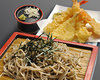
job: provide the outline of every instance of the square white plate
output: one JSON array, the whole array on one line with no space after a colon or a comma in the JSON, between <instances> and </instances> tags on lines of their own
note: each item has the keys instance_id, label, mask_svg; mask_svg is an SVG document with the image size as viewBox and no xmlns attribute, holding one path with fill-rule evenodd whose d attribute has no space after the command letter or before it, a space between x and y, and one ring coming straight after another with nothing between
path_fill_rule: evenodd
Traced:
<instances>
[{"instance_id":1,"label":"square white plate","mask_svg":"<svg viewBox=\"0 0 100 80\"><path fill-rule=\"evenodd\" d=\"M60 5L56 5L51 13L47 19L42 20L39 22L38 23L39 28L40 26L40 31L36 34L39 35L43 33L43 29L47 24L52 22L53 21L53 17L54 13L55 13L67 10L68 7L65 7ZM98 22L100 22L100 11L98 11L86 10L88 14ZM95 39L92 37L91 36L87 42L91 42L86 44L90 44L97 45L97 42L100 42L100 37L99 39ZM87 26L89 26L88 24Z\"/></svg>"}]
</instances>

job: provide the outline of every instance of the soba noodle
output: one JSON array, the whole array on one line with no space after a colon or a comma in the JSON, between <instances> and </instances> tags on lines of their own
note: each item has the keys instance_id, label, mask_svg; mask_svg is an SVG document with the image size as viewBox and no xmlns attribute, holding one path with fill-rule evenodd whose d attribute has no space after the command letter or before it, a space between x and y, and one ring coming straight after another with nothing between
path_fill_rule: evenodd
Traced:
<instances>
[{"instance_id":1,"label":"soba noodle","mask_svg":"<svg viewBox=\"0 0 100 80\"><path fill-rule=\"evenodd\" d=\"M33 40L25 39L25 41L19 45L13 45L12 47L12 51L11 51L8 53L6 53L6 56L3 61L4 63L3 70L3 74L2 72L1 76L5 75L10 77L11 78L18 80L83 80L85 75L86 70L88 62L91 52L92 51L84 51L76 49L77 48L71 48L67 46L66 44L55 42L50 43L51 41L48 39L47 41L42 39L35 39ZM42 43L46 44L48 42L51 44L45 45L44 44L44 48ZM18 38L17 40L22 40ZM71 49L72 49L74 50L72 51ZM74 51L76 50L77 52ZM81 62L82 60L82 64Z\"/></svg>"}]
</instances>

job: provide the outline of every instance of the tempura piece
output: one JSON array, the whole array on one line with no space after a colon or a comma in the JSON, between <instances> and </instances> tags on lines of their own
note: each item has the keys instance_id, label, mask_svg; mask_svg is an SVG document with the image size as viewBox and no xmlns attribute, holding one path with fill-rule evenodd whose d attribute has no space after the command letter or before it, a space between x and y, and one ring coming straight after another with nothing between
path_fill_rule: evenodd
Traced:
<instances>
[{"instance_id":1,"label":"tempura piece","mask_svg":"<svg viewBox=\"0 0 100 80\"><path fill-rule=\"evenodd\" d=\"M89 24L92 26L94 34L96 34L99 38L100 36L100 23L97 22L93 19L92 18L90 22L89 20Z\"/></svg>"},{"instance_id":2,"label":"tempura piece","mask_svg":"<svg viewBox=\"0 0 100 80\"><path fill-rule=\"evenodd\" d=\"M48 34L53 32L60 24L58 24L54 19L51 24L50 22L44 29L44 32Z\"/></svg>"},{"instance_id":3,"label":"tempura piece","mask_svg":"<svg viewBox=\"0 0 100 80\"><path fill-rule=\"evenodd\" d=\"M72 11L72 8L68 8L67 10L60 13L56 13L53 15L53 19L57 21L56 22L60 24L64 22L70 18L71 16L72 18L72 13L71 15Z\"/></svg>"},{"instance_id":4,"label":"tempura piece","mask_svg":"<svg viewBox=\"0 0 100 80\"><path fill-rule=\"evenodd\" d=\"M73 15L77 13L78 12L80 12L81 8L80 7L80 3L77 2L77 0L72 0L73 4L72 9L72 13Z\"/></svg>"},{"instance_id":5,"label":"tempura piece","mask_svg":"<svg viewBox=\"0 0 100 80\"><path fill-rule=\"evenodd\" d=\"M76 26L75 27L76 31L80 29L81 27L85 27L86 25L87 24L83 21L76 21Z\"/></svg>"},{"instance_id":6,"label":"tempura piece","mask_svg":"<svg viewBox=\"0 0 100 80\"><path fill-rule=\"evenodd\" d=\"M53 37L57 37L57 39L65 40L70 41L72 41L74 38L75 33L75 29L73 27L69 27L72 25L68 25L67 27L65 26L61 26L57 28L57 29L52 32L53 36ZM70 30L72 31L69 31Z\"/></svg>"},{"instance_id":7,"label":"tempura piece","mask_svg":"<svg viewBox=\"0 0 100 80\"><path fill-rule=\"evenodd\" d=\"M87 3L89 1L82 0L84 1L79 2L76 0L72 0L73 4L72 9L72 13L73 15L77 13L78 12L80 12L82 8L80 8L80 5Z\"/></svg>"},{"instance_id":8,"label":"tempura piece","mask_svg":"<svg viewBox=\"0 0 100 80\"><path fill-rule=\"evenodd\" d=\"M72 13L73 17L76 13L82 12L80 11L84 11L84 9L79 7L81 6L79 5L81 5L88 2L89 1L83 1L79 2L76 0L72 0L73 4L72 9ZM77 21L83 21L83 20L80 16L76 17L78 18ZM85 23L86 23L86 22L85 21Z\"/></svg>"},{"instance_id":9,"label":"tempura piece","mask_svg":"<svg viewBox=\"0 0 100 80\"><path fill-rule=\"evenodd\" d=\"M97 34L100 38L100 23L98 23L96 22L94 26L93 24L93 29L95 34Z\"/></svg>"},{"instance_id":10,"label":"tempura piece","mask_svg":"<svg viewBox=\"0 0 100 80\"><path fill-rule=\"evenodd\" d=\"M49 34L49 31L51 33L61 24L70 18L71 15L72 17L71 12L71 8L68 8L67 11L64 11L60 13L55 13L53 17L55 19L45 27L44 30L45 33Z\"/></svg>"},{"instance_id":11,"label":"tempura piece","mask_svg":"<svg viewBox=\"0 0 100 80\"><path fill-rule=\"evenodd\" d=\"M56 29L52 32L53 36L53 37L57 37L57 39L65 40L70 41L72 41L74 39L75 33L75 27L74 29L75 23L75 17L74 19L75 15L74 17L69 19L62 24Z\"/></svg>"},{"instance_id":12,"label":"tempura piece","mask_svg":"<svg viewBox=\"0 0 100 80\"><path fill-rule=\"evenodd\" d=\"M85 10L82 10L80 14L80 16L83 20L91 25L93 29L93 31L96 35L100 36L100 23L97 22L92 18L91 17Z\"/></svg>"},{"instance_id":13,"label":"tempura piece","mask_svg":"<svg viewBox=\"0 0 100 80\"><path fill-rule=\"evenodd\" d=\"M88 31L86 27L81 27L77 32L76 34L78 41L82 43L86 42L91 35L92 33Z\"/></svg>"}]
</instances>

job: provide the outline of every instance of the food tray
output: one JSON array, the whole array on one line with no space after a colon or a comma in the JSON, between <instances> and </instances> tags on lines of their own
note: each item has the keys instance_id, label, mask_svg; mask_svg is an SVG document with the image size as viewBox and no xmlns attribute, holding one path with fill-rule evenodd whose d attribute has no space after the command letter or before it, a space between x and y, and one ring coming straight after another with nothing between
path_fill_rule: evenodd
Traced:
<instances>
[{"instance_id":1,"label":"food tray","mask_svg":"<svg viewBox=\"0 0 100 80\"><path fill-rule=\"evenodd\" d=\"M55 40L55 41L67 44L67 46L74 47L74 48L78 48L82 49L91 50L92 54L91 52L91 57L90 57L87 69L84 80L91 80L92 78L93 73L94 71L96 60L97 55L98 51L98 47L96 46L94 46L86 44L79 43L67 41L56 39ZM15 39L20 38L26 38L33 39L31 38L36 38L39 36L24 33L17 32L13 33L13 34L4 45L1 49L0 52L0 58L2 58L5 53L10 46L13 42ZM42 37L45 39L46 39L46 37Z\"/></svg>"}]
</instances>

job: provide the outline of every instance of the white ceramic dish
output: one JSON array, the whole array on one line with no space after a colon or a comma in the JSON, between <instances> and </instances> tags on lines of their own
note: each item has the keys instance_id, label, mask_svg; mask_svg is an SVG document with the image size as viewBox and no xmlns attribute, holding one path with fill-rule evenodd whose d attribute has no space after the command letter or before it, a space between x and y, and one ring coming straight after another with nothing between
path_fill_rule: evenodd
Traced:
<instances>
[{"instance_id":1,"label":"white ceramic dish","mask_svg":"<svg viewBox=\"0 0 100 80\"><path fill-rule=\"evenodd\" d=\"M53 10L49 16L46 20L43 20L38 23L40 27L40 31L36 34L39 35L42 33L43 33L43 29L48 23L52 22L53 18L53 14L59 12L64 11L69 7L65 7L60 5L56 5ZM100 22L100 11L98 11L86 10L88 14L98 22ZM100 42L100 37L99 39L95 39L92 37L91 36L87 42L94 42L92 44L98 45L97 44L97 42ZM88 23L87 26L89 26Z\"/></svg>"}]
</instances>

